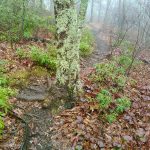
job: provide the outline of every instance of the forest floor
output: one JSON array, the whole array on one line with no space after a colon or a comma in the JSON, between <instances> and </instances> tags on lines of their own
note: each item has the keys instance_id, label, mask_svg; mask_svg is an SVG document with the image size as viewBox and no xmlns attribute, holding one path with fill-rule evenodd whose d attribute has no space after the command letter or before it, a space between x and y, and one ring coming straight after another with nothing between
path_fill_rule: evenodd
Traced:
<instances>
[{"instance_id":1,"label":"forest floor","mask_svg":"<svg viewBox=\"0 0 150 150\"><path fill-rule=\"evenodd\" d=\"M132 102L131 108L120 116L119 116L118 120L111 124L103 122L99 117L97 111L95 108L95 103L87 101L84 96L81 99L72 109L66 109L63 107L64 101L62 97L65 91L60 88L54 86L51 92L48 93L46 89L48 88L47 81L48 83L47 74L37 78L33 73L29 78L28 88L20 87L20 91L30 91L27 96L34 96L37 101L23 100L16 98L12 98L8 101L14 105L13 114L8 115L5 119L6 126L3 139L0 142L0 149L5 150L17 150L21 149L23 150L27 149L32 150L65 150L74 149L77 145L79 149L91 150L108 149L139 149L146 150L150 148L150 128L149 124L150 114L150 64L143 63L131 70L130 77L134 78L137 82L136 86L126 85L125 94L129 96ZM81 78L83 82L83 87L88 87L89 89L85 91L84 95L90 92L90 94L95 94L94 86L91 83L89 88L88 82L88 75L92 73L94 65L103 61L109 53L109 37L105 33L99 32L99 29L92 25L90 26L96 30L93 31L96 37L96 46L91 56L81 59ZM30 72L36 67L31 60L21 60L16 56L7 43L0 43L0 59L6 59L12 62L7 67L10 73L26 70ZM49 106L45 108L43 105L43 101L37 100L41 96L46 95L46 97L50 102ZM150 59L150 54L148 51L142 51L140 56L145 59ZM32 42L25 44L36 45L43 47L43 43ZM51 101L52 99L56 99L55 101Z\"/></svg>"}]
</instances>

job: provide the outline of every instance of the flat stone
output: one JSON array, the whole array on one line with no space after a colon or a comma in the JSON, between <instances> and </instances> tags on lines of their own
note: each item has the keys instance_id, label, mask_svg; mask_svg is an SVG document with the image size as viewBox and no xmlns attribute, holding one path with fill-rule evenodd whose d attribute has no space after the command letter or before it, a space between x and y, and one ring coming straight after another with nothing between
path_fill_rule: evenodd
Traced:
<instances>
[{"instance_id":1,"label":"flat stone","mask_svg":"<svg viewBox=\"0 0 150 150\"><path fill-rule=\"evenodd\" d=\"M33 101L43 101L48 95L48 90L47 92L46 87L38 85L39 86L35 85L37 86L30 86L25 88L21 90L20 91L16 98L20 100Z\"/></svg>"},{"instance_id":2,"label":"flat stone","mask_svg":"<svg viewBox=\"0 0 150 150\"><path fill-rule=\"evenodd\" d=\"M77 123L82 123L83 122L83 118L81 116L77 116Z\"/></svg>"},{"instance_id":3,"label":"flat stone","mask_svg":"<svg viewBox=\"0 0 150 150\"><path fill-rule=\"evenodd\" d=\"M120 148L121 146L121 144L116 142L115 143L114 141L113 146Z\"/></svg>"},{"instance_id":4,"label":"flat stone","mask_svg":"<svg viewBox=\"0 0 150 150\"><path fill-rule=\"evenodd\" d=\"M98 141L98 144L100 148L104 148L104 142L102 141Z\"/></svg>"},{"instance_id":5,"label":"flat stone","mask_svg":"<svg viewBox=\"0 0 150 150\"><path fill-rule=\"evenodd\" d=\"M136 130L136 135L140 137L143 137L145 134L145 130L142 128L138 128L140 129Z\"/></svg>"},{"instance_id":6,"label":"flat stone","mask_svg":"<svg viewBox=\"0 0 150 150\"><path fill-rule=\"evenodd\" d=\"M123 139L127 141L128 141L128 142L133 140L133 137L128 135L125 135L124 137L123 135Z\"/></svg>"}]
</instances>

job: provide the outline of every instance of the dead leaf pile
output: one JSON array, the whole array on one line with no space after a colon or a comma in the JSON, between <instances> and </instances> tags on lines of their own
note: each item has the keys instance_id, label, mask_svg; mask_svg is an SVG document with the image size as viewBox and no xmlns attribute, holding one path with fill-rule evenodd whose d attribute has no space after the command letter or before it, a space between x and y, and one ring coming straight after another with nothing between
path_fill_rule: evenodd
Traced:
<instances>
[{"instance_id":1,"label":"dead leaf pile","mask_svg":"<svg viewBox=\"0 0 150 150\"><path fill-rule=\"evenodd\" d=\"M129 84L124 91L124 95L127 95L132 100L132 104L131 109L127 111L123 114L118 117L117 121L111 124L103 122L103 118L99 118L97 105L93 105L93 102L86 102L79 103L79 105L72 109L63 111L59 116L55 117L53 127L49 130L51 130L53 134L52 139L53 146L57 149L66 150L79 148L78 149L90 150L109 149L117 148L126 149L144 149L146 150L150 148L150 129L149 125L150 113L149 107L150 109L149 97L150 99L150 77L149 79L150 71L150 67L144 64L140 64L142 65L138 66L132 71L131 76L133 78L138 82L134 86ZM86 94L90 92L89 96L95 97L99 89L93 89L97 87L91 83L89 79L87 79L87 72L84 80L86 90ZM91 71L88 72L91 73Z\"/></svg>"},{"instance_id":2,"label":"dead leaf pile","mask_svg":"<svg viewBox=\"0 0 150 150\"><path fill-rule=\"evenodd\" d=\"M90 111L92 110L90 108L92 104L88 103L80 103L79 106L76 107L71 110L66 110L60 114L60 116L55 117L53 127L51 130L53 131L54 136L52 136L52 140L53 146L59 149L66 150L73 148L74 149L78 147L79 149L79 147L83 149L99 149L103 147L104 147L104 145L101 130L100 122L98 119L98 113L94 111Z\"/></svg>"}]
</instances>

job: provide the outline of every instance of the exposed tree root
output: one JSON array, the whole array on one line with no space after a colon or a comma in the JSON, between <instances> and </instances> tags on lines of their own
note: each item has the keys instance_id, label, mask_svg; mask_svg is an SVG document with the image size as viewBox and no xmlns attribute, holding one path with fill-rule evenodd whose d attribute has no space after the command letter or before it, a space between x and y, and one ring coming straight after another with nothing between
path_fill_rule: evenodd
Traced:
<instances>
[{"instance_id":1,"label":"exposed tree root","mask_svg":"<svg viewBox=\"0 0 150 150\"><path fill-rule=\"evenodd\" d=\"M28 144L30 140L30 127L29 127L27 122L23 119L16 115L15 112L11 111L11 115L16 118L20 121L25 125L24 128L23 142L22 143L20 147L20 150L27 150L29 144Z\"/></svg>"}]
</instances>

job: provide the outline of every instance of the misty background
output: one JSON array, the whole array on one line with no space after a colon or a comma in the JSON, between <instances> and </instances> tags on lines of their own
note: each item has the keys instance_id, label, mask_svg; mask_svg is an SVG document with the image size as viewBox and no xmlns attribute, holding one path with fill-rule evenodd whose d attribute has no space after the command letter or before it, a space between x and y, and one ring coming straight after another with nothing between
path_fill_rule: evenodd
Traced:
<instances>
[{"instance_id":1,"label":"misty background","mask_svg":"<svg viewBox=\"0 0 150 150\"><path fill-rule=\"evenodd\" d=\"M150 46L150 1L148 0L89 0L88 7L86 15L86 23L96 35L100 36L109 42L110 39L114 40L118 39L127 40L131 42L133 42L141 48L149 48ZM44 0L44 7L49 11L52 16L54 16L54 9L53 0ZM78 0L77 1L77 5L80 5L80 1Z\"/></svg>"}]
</instances>

